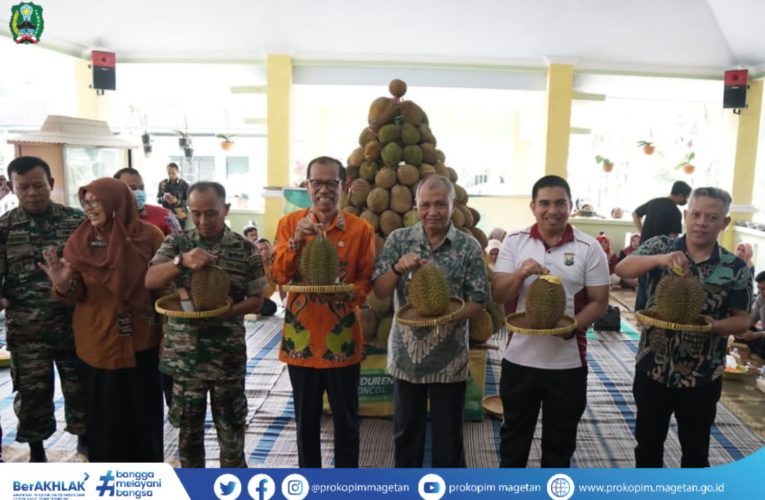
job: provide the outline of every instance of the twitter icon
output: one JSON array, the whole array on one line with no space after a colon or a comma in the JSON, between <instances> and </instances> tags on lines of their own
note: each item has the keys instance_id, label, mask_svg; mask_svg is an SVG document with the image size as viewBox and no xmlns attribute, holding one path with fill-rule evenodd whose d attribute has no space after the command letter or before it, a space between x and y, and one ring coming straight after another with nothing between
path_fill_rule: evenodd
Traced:
<instances>
[{"instance_id":1,"label":"twitter icon","mask_svg":"<svg viewBox=\"0 0 765 500\"><path fill-rule=\"evenodd\" d=\"M242 486L240 480L235 475L229 474L223 474L216 479L213 486L213 491L216 497L221 500L232 500L238 498L242 490Z\"/></svg>"}]
</instances>

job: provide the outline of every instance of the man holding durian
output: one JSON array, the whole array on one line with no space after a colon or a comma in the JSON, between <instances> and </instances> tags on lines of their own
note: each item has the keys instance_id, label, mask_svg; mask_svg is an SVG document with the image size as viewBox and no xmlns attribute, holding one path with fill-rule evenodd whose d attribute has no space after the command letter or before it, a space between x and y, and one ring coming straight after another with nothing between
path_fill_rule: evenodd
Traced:
<instances>
[{"instance_id":1,"label":"man holding durian","mask_svg":"<svg viewBox=\"0 0 765 500\"><path fill-rule=\"evenodd\" d=\"M682 451L681 467L709 467L708 455L711 427L715 419L717 402L720 398L728 335L745 331L749 326L748 308L752 298L752 279L750 270L742 259L717 244L719 233L730 223L728 212L732 199L726 191L712 187L694 189L684 215L686 234L679 237L658 236L646 241L627 258L617 265L616 274L623 278L633 278L647 273L647 306L670 321L683 324L702 313L711 324L711 332L700 333L649 326L643 327L637 356L633 392L637 408L635 435L637 442L635 453L637 467L662 467L664 445L671 417L674 412Z\"/></svg>"},{"instance_id":2,"label":"man holding durian","mask_svg":"<svg viewBox=\"0 0 765 500\"><path fill-rule=\"evenodd\" d=\"M374 228L363 219L339 210L339 202L346 171L338 160L328 157L318 157L309 163L307 169L307 186L312 202L311 208L294 211L279 220L275 242L271 274L278 284L301 283L329 289L338 284L353 284L353 292L330 294L297 294L289 291L279 358L287 364L293 392L297 432L299 467L321 467L321 437L322 397L326 389L334 425L335 467L358 467L360 435L360 422L358 412L358 392L363 344L357 308L364 302L371 288L370 280L375 259Z\"/></svg>"},{"instance_id":3,"label":"man holding durian","mask_svg":"<svg viewBox=\"0 0 765 500\"><path fill-rule=\"evenodd\" d=\"M483 260L483 250L476 239L457 229L451 222L456 190L450 180L432 173L419 183L416 190L416 205L419 222L411 226L394 230L387 238L373 274L375 296L382 299L394 295L394 307L397 313L408 303L422 316L442 316L444 306L454 295L465 302L464 308L449 323L437 327L410 327L393 322L388 342L388 371L394 379L394 462L396 467L422 467L426 434L427 404L429 399L432 440L432 467L466 467L463 440L463 417L468 374L468 319L480 314L489 298L489 287Z\"/></svg>"},{"instance_id":4,"label":"man holding durian","mask_svg":"<svg viewBox=\"0 0 765 500\"><path fill-rule=\"evenodd\" d=\"M568 467L576 447L577 426L585 408L587 392L586 329L605 313L608 303L609 271L605 253L595 239L572 227L568 222L572 205L569 185L563 178L551 175L540 178L533 186L530 206L536 222L532 227L508 233L505 238L496 263L493 278L494 301L505 303L517 300L517 308L531 319L530 330L537 330L537 334L512 332L502 362L500 388L504 417L500 433L500 467L526 467L540 408L542 412L542 467ZM576 320L577 327L570 333L556 334L555 326L564 312ZM544 316L553 316L549 322Z\"/></svg>"}]
</instances>

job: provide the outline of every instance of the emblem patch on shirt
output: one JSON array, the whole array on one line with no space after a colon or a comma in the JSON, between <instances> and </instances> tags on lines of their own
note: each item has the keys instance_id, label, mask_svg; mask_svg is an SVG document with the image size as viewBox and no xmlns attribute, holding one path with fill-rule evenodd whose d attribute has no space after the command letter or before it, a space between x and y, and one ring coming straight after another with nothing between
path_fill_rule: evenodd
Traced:
<instances>
[{"instance_id":1,"label":"emblem patch on shirt","mask_svg":"<svg viewBox=\"0 0 765 500\"><path fill-rule=\"evenodd\" d=\"M574 253L564 253L564 263L566 266L570 266L574 265Z\"/></svg>"}]
</instances>

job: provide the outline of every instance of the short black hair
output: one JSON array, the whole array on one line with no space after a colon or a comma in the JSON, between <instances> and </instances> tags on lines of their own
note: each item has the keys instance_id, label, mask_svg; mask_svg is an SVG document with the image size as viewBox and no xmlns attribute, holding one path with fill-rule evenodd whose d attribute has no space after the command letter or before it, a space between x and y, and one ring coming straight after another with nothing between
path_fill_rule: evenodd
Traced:
<instances>
[{"instance_id":1,"label":"short black hair","mask_svg":"<svg viewBox=\"0 0 765 500\"><path fill-rule=\"evenodd\" d=\"M52 179L52 176L50 166L42 159L38 157L26 156L21 156L11 161L7 168L8 180L11 181L13 173L23 175L40 166L45 172L49 183Z\"/></svg>"},{"instance_id":2,"label":"short black hair","mask_svg":"<svg viewBox=\"0 0 765 500\"><path fill-rule=\"evenodd\" d=\"M255 244L262 243L268 243L269 245L271 244L269 240L263 236L255 241Z\"/></svg>"},{"instance_id":3,"label":"short black hair","mask_svg":"<svg viewBox=\"0 0 765 500\"><path fill-rule=\"evenodd\" d=\"M201 181L195 183L191 185L188 191L188 197L190 197L193 191L206 191L211 190L215 192L217 196L225 202L226 200L226 194L225 187L221 184L216 182L210 181Z\"/></svg>"},{"instance_id":4,"label":"short black hair","mask_svg":"<svg viewBox=\"0 0 765 500\"><path fill-rule=\"evenodd\" d=\"M338 160L334 158L326 156L319 156L310 161L307 167L306 178L310 180L310 173L312 165L316 163L323 164L336 164L338 168L338 177L341 182L344 182L346 178L346 172L345 168L342 163Z\"/></svg>"},{"instance_id":5,"label":"short black hair","mask_svg":"<svg viewBox=\"0 0 765 500\"><path fill-rule=\"evenodd\" d=\"M258 228L255 226L246 226L243 230L243 235L246 236L251 232L255 232L258 233Z\"/></svg>"},{"instance_id":6,"label":"short black hair","mask_svg":"<svg viewBox=\"0 0 765 500\"><path fill-rule=\"evenodd\" d=\"M554 175L548 175L541 178L533 185L532 192L532 201L536 200L539 190L543 188L552 187L560 187L564 189L570 201L571 199L571 192L570 187L566 180L561 177Z\"/></svg>"},{"instance_id":7,"label":"short black hair","mask_svg":"<svg viewBox=\"0 0 765 500\"><path fill-rule=\"evenodd\" d=\"M126 167L119 170L115 173L113 177L118 180L120 179L122 175L126 174L133 175L137 175L140 177L142 177L139 171L133 168L129 167Z\"/></svg>"},{"instance_id":8,"label":"short black hair","mask_svg":"<svg viewBox=\"0 0 765 500\"><path fill-rule=\"evenodd\" d=\"M175 169L177 171L179 171L179 167L175 162L171 162L167 164L167 168L168 167Z\"/></svg>"},{"instance_id":9,"label":"short black hair","mask_svg":"<svg viewBox=\"0 0 765 500\"><path fill-rule=\"evenodd\" d=\"M671 195L684 195L689 196L693 190L690 185L683 181L677 181L673 183L671 191Z\"/></svg>"},{"instance_id":10,"label":"short black hair","mask_svg":"<svg viewBox=\"0 0 765 500\"><path fill-rule=\"evenodd\" d=\"M765 271L761 271L756 275L755 280L758 283L765 281Z\"/></svg>"}]
</instances>

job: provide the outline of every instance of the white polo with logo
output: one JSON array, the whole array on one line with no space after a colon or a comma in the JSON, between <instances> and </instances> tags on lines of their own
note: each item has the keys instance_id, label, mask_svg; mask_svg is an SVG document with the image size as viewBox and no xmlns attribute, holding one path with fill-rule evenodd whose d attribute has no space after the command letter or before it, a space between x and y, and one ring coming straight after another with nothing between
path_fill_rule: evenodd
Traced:
<instances>
[{"instance_id":1,"label":"white polo with logo","mask_svg":"<svg viewBox=\"0 0 765 500\"><path fill-rule=\"evenodd\" d=\"M495 266L495 272L514 273L526 259L534 259L556 276L560 277L566 292L566 315L574 316L589 302L586 287L609 285L609 269L605 253L594 238L568 225L560 243L547 249L536 224L526 229L510 233L505 238ZM511 334L510 340L503 357L514 364L543 369L569 369L586 366L586 338L584 330L577 330L576 338L567 340L554 336L533 336L516 332ZM526 294L529 286L538 277L530 276L525 281L518 296L517 311L524 311Z\"/></svg>"}]
</instances>

